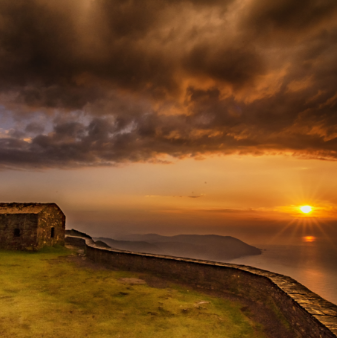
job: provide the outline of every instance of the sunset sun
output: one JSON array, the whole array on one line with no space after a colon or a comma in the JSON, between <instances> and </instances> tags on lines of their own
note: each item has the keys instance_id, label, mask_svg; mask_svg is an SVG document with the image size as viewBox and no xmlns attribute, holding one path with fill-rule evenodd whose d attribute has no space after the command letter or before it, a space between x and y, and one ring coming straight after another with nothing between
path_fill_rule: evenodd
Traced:
<instances>
[{"instance_id":1,"label":"sunset sun","mask_svg":"<svg viewBox=\"0 0 337 338\"><path fill-rule=\"evenodd\" d=\"M299 209L300 209L302 213L308 214L312 212L312 207L308 205L303 205L305 206L300 206Z\"/></svg>"}]
</instances>

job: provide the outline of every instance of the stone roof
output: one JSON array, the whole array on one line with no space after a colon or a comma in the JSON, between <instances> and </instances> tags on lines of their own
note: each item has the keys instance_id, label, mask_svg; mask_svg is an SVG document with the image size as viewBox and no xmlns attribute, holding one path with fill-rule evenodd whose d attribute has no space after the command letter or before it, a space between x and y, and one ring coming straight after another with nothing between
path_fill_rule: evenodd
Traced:
<instances>
[{"instance_id":1,"label":"stone roof","mask_svg":"<svg viewBox=\"0 0 337 338\"><path fill-rule=\"evenodd\" d=\"M56 206L56 204L54 203L0 203L0 214L37 214L41 212L42 210L48 206Z\"/></svg>"}]
</instances>

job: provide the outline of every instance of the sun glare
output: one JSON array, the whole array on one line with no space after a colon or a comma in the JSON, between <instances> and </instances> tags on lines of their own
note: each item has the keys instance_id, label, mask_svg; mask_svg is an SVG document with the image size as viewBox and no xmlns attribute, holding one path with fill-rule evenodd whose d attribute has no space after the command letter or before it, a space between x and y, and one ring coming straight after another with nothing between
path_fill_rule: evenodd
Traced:
<instances>
[{"instance_id":1,"label":"sun glare","mask_svg":"<svg viewBox=\"0 0 337 338\"><path fill-rule=\"evenodd\" d=\"M300 206L300 208L298 209L302 210L300 211L306 214L310 213L311 211L312 213L312 207L308 205L303 205L305 206Z\"/></svg>"}]
</instances>

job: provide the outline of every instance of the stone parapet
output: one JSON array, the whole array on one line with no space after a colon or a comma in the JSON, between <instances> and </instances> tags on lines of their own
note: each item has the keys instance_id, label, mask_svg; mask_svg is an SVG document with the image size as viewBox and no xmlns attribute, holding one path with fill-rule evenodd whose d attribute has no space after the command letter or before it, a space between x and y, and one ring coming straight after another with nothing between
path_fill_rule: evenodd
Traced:
<instances>
[{"instance_id":1,"label":"stone parapet","mask_svg":"<svg viewBox=\"0 0 337 338\"><path fill-rule=\"evenodd\" d=\"M337 337L337 306L325 300L290 277L247 266L177 257L134 252L97 247L92 240L82 237L66 236L66 243L77 246L85 247L87 256L95 262L108 264L111 266L125 270L158 274L169 279L177 280L202 288L224 293L230 293L247 298L255 302L262 302L278 308L299 337L308 338L328 338Z\"/></svg>"}]
</instances>

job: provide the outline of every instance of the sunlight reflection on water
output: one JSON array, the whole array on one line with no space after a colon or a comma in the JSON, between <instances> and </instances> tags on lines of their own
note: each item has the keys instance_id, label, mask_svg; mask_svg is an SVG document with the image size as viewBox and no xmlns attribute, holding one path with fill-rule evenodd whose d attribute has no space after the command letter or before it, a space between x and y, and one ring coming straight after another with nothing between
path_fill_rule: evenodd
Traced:
<instances>
[{"instance_id":1,"label":"sunlight reflection on water","mask_svg":"<svg viewBox=\"0 0 337 338\"><path fill-rule=\"evenodd\" d=\"M314 242L316 239L316 237L314 236L305 236L301 239L305 242Z\"/></svg>"}]
</instances>

